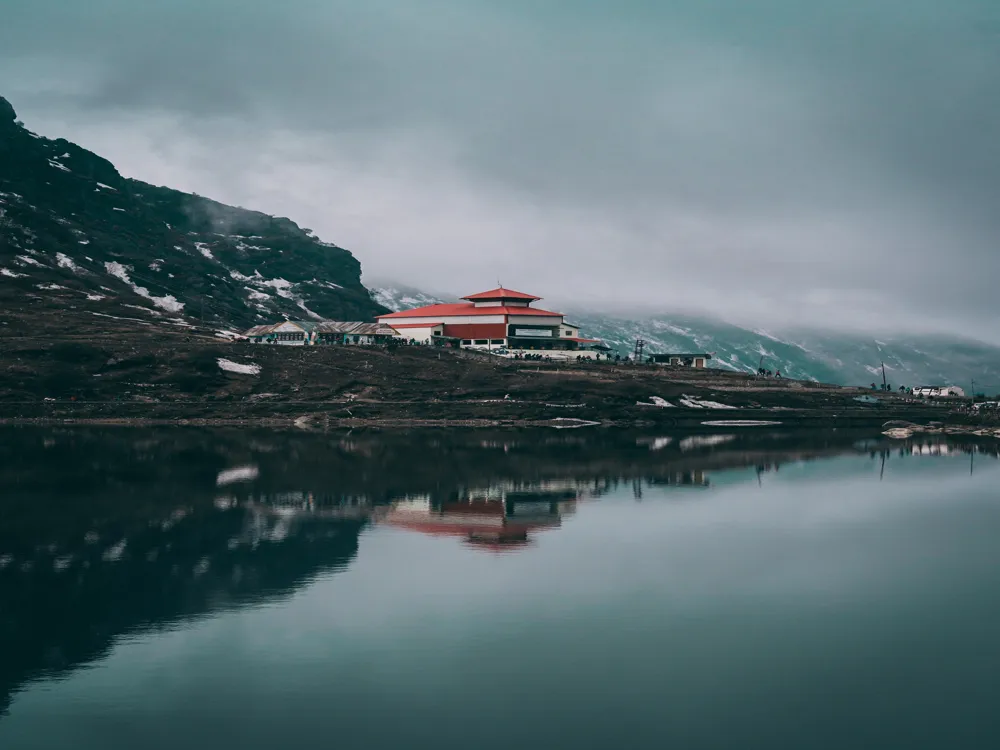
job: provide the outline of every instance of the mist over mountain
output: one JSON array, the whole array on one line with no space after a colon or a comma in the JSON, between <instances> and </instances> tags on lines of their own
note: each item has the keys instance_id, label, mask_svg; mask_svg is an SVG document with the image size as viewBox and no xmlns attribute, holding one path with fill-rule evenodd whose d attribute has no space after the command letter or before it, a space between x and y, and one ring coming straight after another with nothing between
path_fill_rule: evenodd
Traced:
<instances>
[{"instance_id":1,"label":"mist over mountain","mask_svg":"<svg viewBox=\"0 0 1000 750\"><path fill-rule=\"evenodd\" d=\"M712 353L711 367L753 373L761 366L791 378L849 385L867 385L882 382L882 362L889 385L954 384L970 392L973 379L978 393L1000 394L1000 348L986 343L947 336L887 336L867 337L859 334L813 330L768 331L697 316L676 314L643 316L630 316L569 309L564 311L586 336L600 339L624 356L633 354L637 338L644 340L647 353ZM373 298L393 311L450 300L442 295L428 294L402 284L380 284L372 289Z\"/></svg>"}]
</instances>

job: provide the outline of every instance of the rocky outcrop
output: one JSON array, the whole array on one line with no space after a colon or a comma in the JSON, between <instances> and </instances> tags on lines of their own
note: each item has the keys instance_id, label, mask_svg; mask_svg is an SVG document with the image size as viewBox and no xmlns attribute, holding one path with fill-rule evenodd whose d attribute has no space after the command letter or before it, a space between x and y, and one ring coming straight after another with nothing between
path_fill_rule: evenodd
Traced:
<instances>
[{"instance_id":1,"label":"rocky outcrop","mask_svg":"<svg viewBox=\"0 0 1000 750\"><path fill-rule=\"evenodd\" d=\"M7 100L0 98L0 306L13 307L28 300L41 308L54 307L63 312L134 317L157 325L197 318L220 325L244 327L285 317L369 320L384 310L360 282L360 264L348 250L321 240L289 219L223 204L207 198L123 177L111 162L62 138L53 140L31 133L16 121L15 111Z\"/></svg>"}]
</instances>

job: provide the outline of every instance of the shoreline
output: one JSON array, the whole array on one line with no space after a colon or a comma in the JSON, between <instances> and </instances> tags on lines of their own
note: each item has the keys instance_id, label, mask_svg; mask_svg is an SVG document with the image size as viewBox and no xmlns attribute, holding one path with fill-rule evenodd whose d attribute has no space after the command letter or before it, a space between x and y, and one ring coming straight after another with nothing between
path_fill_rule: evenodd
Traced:
<instances>
[{"instance_id":1,"label":"shoreline","mask_svg":"<svg viewBox=\"0 0 1000 750\"><path fill-rule=\"evenodd\" d=\"M435 416L407 413L406 409L380 410L373 405L352 404L353 410L373 413L345 415L341 404L316 404L314 409L302 409L303 404L269 403L267 409L249 409L239 405L203 405L202 414L174 413L164 404L83 404L77 409L61 406L50 410L58 413L0 416L0 426L146 426L247 427L303 430L308 432L364 428L391 429L447 428L452 429L608 429L682 430L693 432L792 430L882 429L904 421L923 432L926 428L959 430L963 433L997 429L995 425L960 414L929 413L925 410L896 409L872 410L774 409L654 409L639 407L615 415L593 407L568 410L554 405L533 405L530 415L483 414L481 409L468 409L468 404L455 406L450 415ZM141 406L154 407L158 414L143 417Z\"/></svg>"}]
</instances>

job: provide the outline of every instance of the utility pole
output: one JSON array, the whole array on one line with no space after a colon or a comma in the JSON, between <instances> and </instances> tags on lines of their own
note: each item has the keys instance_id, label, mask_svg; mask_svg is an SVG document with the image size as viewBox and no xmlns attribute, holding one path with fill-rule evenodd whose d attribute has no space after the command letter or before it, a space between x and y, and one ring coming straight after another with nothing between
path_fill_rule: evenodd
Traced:
<instances>
[{"instance_id":1,"label":"utility pole","mask_svg":"<svg viewBox=\"0 0 1000 750\"><path fill-rule=\"evenodd\" d=\"M971 388L972 386L971 395L972 403L975 403L976 394L975 389L975 382L974 377L971 381Z\"/></svg>"},{"instance_id":2,"label":"utility pole","mask_svg":"<svg viewBox=\"0 0 1000 750\"><path fill-rule=\"evenodd\" d=\"M884 362L883 360L881 363L882 368L883 380L883 389L884 391L888 390L887 387L887 381Z\"/></svg>"}]
</instances>

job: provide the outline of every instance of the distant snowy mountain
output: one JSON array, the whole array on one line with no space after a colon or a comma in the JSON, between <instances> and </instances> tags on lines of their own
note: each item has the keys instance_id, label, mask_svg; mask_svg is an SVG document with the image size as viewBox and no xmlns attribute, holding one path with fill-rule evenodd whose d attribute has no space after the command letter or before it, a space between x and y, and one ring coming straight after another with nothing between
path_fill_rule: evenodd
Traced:
<instances>
[{"instance_id":1,"label":"distant snowy mountain","mask_svg":"<svg viewBox=\"0 0 1000 750\"><path fill-rule=\"evenodd\" d=\"M824 331L773 332L747 328L710 319L679 315L631 318L570 311L567 318L580 326L582 335L598 338L624 355L633 353L637 338L645 340L647 353L713 353L711 366L736 371L755 372L760 365L796 379L856 385L881 384L882 378L881 362L885 363L886 378L891 385L955 384L969 391L974 379L977 392L1000 394L1000 348L979 342L939 336L878 338ZM395 311L449 300L394 284L373 289L372 296L379 303Z\"/></svg>"},{"instance_id":2,"label":"distant snowy mountain","mask_svg":"<svg viewBox=\"0 0 1000 750\"><path fill-rule=\"evenodd\" d=\"M407 286L394 285L387 287L374 287L370 289L372 298L379 304L394 312L424 306L445 302L443 298L433 296Z\"/></svg>"}]
</instances>

